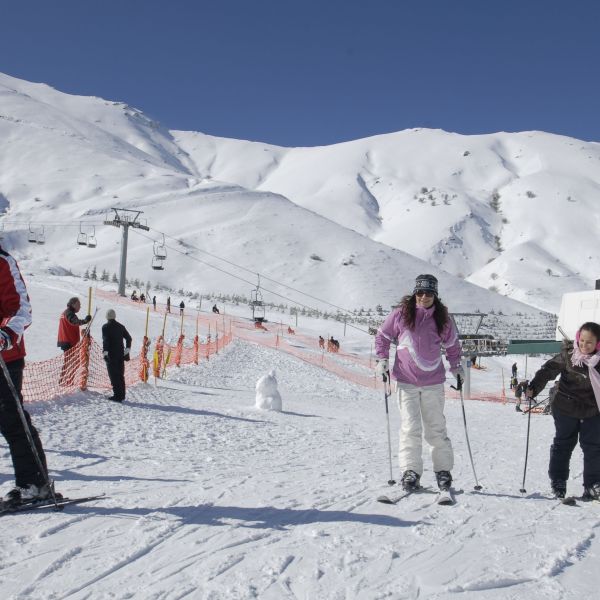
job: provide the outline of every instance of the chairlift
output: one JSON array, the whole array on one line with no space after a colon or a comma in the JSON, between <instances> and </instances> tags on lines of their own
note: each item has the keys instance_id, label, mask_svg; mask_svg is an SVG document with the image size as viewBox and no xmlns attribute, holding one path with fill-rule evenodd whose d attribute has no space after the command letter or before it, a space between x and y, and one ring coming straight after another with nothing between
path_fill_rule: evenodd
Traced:
<instances>
[{"instance_id":1,"label":"chairlift","mask_svg":"<svg viewBox=\"0 0 600 600\"><path fill-rule=\"evenodd\" d=\"M77 243L78 245L87 246L88 242L88 237L86 233L82 231L82 225L80 221L80 230L77 237Z\"/></svg>"},{"instance_id":2,"label":"chairlift","mask_svg":"<svg viewBox=\"0 0 600 600\"><path fill-rule=\"evenodd\" d=\"M260 290L260 277L258 274L258 280L257 287L251 291L251 297L250 304L252 311L252 317L255 322L262 323L265 319L265 309L262 294Z\"/></svg>"},{"instance_id":3,"label":"chairlift","mask_svg":"<svg viewBox=\"0 0 600 600\"><path fill-rule=\"evenodd\" d=\"M37 243L37 232L33 229L32 228L30 223L29 226L28 241L31 243Z\"/></svg>"},{"instance_id":4,"label":"chairlift","mask_svg":"<svg viewBox=\"0 0 600 600\"><path fill-rule=\"evenodd\" d=\"M37 244L45 244L45 240L44 229L43 225L40 225L41 229L37 232L36 241Z\"/></svg>"},{"instance_id":5,"label":"chairlift","mask_svg":"<svg viewBox=\"0 0 600 600\"><path fill-rule=\"evenodd\" d=\"M164 258L156 255L154 256L153 256L151 265L152 269L157 270L164 270Z\"/></svg>"},{"instance_id":6,"label":"chairlift","mask_svg":"<svg viewBox=\"0 0 600 600\"><path fill-rule=\"evenodd\" d=\"M164 233L163 235L162 244L157 241L154 242L153 252L155 257L163 260L167 258L167 252L165 242Z\"/></svg>"},{"instance_id":7,"label":"chairlift","mask_svg":"<svg viewBox=\"0 0 600 600\"><path fill-rule=\"evenodd\" d=\"M92 234L88 235L87 238L87 246L91 248L95 248L97 245L97 241L95 235L95 226L92 226L93 230Z\"/></svg>"}]
</instances>

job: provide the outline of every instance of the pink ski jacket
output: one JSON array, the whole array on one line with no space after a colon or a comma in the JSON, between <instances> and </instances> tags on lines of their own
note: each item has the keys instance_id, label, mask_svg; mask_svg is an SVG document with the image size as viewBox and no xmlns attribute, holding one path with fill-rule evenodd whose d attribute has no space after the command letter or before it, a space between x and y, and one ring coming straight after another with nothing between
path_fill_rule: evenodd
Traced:
<instances>
[{"instance_id":1,"label":"pink ski jacket","mask_svg":"<svg viewBox=\"0 0 600 600\"><path fill-rule=\"evenodd\" d=\"M378 331L375 341L376 355L380 358L388 358L391 341L397 343L396 354L391 376L396 381L421 387L443 383L446 377L446 373L442 358L442 351L444 350L452 372L460 366L461 348L456 328L452 319L445 325L440 336L433 315L434 307L428 308L417 307L415 326L414 330L410 330L403 321L401 308L394 310L386 319Z\"/></svg>"}]
</instances>

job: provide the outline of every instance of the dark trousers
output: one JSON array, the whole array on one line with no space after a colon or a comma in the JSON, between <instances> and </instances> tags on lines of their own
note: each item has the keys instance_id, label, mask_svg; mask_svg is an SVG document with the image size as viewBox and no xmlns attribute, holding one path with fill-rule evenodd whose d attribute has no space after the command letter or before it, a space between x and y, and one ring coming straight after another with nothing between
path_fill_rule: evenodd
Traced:
<instances>
[{"instance_id":1,"label":"dark trousers","mask_svg":"<svg viewBox=\"0 0 600 600\"><path fill-rule=\"evenodd\" d=\"M6 440L11 454L15 475L16 485L21 488L31 484L40 486L46 483L46 478L40 471L18 412L15 400L2 371L0 371L0 431ZM22 405L22 396L21 392L24 363L23 359L7 363L8 370ZM25 417L29 427L34 444L40 459L47 472L45 453L37 431L32 424L29 413L24 410Z\"/></svg>"},{"instance_id":2,"label":"dark trousers","mask_svg":"<svg viewBox=\"0 0 600 600\"><path fill-rule=\"evenodd\" d=\"M107 361L107 367L109 376L113 390L114 400L124 400L126 392L124 373L124 359L115 359Z\"/></svg>"},{"instance_id":3,"label":"dark trousers","mask_svg":"<svg viewBox=\"0 0 600 600\"><path fill-rule=\"evenodd\" d=\"M554 439L550 449L550 460L548 473L551 480L567 480L569 476L569 464L572 453L578 440L582 450L584 462L583 477L583 484L587 487L600 482L600 415L584 419L580 419L564 415L553 409L553 416L556 430Z\"/></svg>"}]
</instances>

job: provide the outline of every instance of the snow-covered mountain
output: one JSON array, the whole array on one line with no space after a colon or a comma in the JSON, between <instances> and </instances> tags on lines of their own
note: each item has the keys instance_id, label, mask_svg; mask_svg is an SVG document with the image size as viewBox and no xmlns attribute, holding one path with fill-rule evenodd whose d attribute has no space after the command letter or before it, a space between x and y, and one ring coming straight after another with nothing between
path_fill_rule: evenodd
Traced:
<instances>
[{"instance_id":1,"label":"snow-covered mountain","mask_svg":"<svg viewBox=\"0 0 600 600\"><path fill-rule=\"evenodd\" d=\"M513 299L556 312L562 292L588 288L600 270L599 255L593 243L599 215L592 202L599 183L600 146L542 133L504 134L471 137L430 130L406 131L322 148L286 148L166 129L126 104L64 94L47 86L0 75L0 209L4 211L3 235L26 269L82 273L94 265L113 274L118 271L120 231L102 224L111 206L142 211L151 232L129 231L128 275L184 290L248 293L261 273L265 287L285 296L287 304L299 301L313 306L317 302L265 278L273 279L314 296L348 308L391 304L410 288L415 274L429 271L440 277L442 295L455 311L535 312ZM153 240L161 240L164 232L168 255L166 271L152 271ZM75 244L78 232L94 233L99 245L93 249ZM27 237L43 234L46 244L31 244Z\"/></svg>"}]
</instances>

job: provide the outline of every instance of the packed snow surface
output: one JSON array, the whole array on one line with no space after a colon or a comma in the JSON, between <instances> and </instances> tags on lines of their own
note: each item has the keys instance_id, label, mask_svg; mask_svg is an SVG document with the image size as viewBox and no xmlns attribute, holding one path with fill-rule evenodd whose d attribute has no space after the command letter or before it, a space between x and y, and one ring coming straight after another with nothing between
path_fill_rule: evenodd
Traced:
<instances>
[{"instance_id":1,"label":"packed snow surface","mask_svg":"<svg viewBox=\"0 0 600 600\"><path fill-rule=\"evenodd\" d=\"M238 340L198 366L169 370L168 380L130 386L123 406L106 401L107 392L89 392L27 405L43 439L58 492L71 496L107 493L102 501L67 507L63 512L43 511L4 516L0 518L0 586L3 598L31 600L129 598L149 600L200 599L451 599L504 600L521 598L565 600L597 597L600 581L597 567L600 551L596 530L600 524L600 504L560 505L549 497L546 469L553 428L551 416L533 415L525 495L521 494L527 419L510 404L470 401L465 405L476 470L483 491L477 493L466 446L460 400L448 399L445 411L456 456L454 475L457 504L451 507L437 506L433 493L414 495L393 506L378 504L375 497L388 490L388 456L383 392L360 387L277 350ZM79 291L59 282L53 287L42 278L30 286L35 324L28 338L33 357L58 354L53 342L60 301ZM540 365L542 358L507 357L482 361L487 368L473 373L473 386L501 390L502 376L516 359L522 376ZM282 412L258 410L254 405L256 380L273 369L277 372L278 388L285 401ZM118 307L117 314L134 335L134 349L142 341L143 315ZM12 487L12 467L6 446L0 442L0 493ZM569 493L581 493L582 453L574 451ZM369 346L369 337L329 329L344 346ZM392 450L396 454L398 414L391 400ZM428 458L422 484L434 486ZM308 319L296 326L298 334L310 324ZM394 477L400 475L394 458Z\"/></svg>"}]
</instances>

